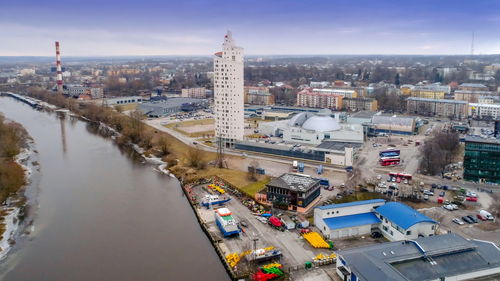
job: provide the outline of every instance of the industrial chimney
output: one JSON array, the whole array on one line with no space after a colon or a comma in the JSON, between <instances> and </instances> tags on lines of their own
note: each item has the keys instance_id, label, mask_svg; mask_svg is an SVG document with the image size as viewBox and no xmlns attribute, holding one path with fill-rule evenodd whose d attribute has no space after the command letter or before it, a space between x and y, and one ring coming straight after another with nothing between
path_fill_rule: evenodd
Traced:
<instances>
[{"instance_id":1,"label":"industrial chimney","mask_svg":"<svg viewBox=\"0 0 500 281\"><path fill-rule=\"evenodd\" d=\"M55 42L56 52L56 73L57 87L57 91L59 94L63 94L63 86L62 71L60 53L60 46L58 41Z\"/></svg>"}]
</instances>

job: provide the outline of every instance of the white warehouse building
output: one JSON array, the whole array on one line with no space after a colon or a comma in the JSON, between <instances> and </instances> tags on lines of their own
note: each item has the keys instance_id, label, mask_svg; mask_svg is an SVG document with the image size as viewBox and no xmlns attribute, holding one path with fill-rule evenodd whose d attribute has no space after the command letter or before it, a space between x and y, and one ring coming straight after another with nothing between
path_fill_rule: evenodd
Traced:
<instances>
[{"instance_id":1,"label":"white warehouse building","mask_svg":"<svg viewBox=\"0 0 500 281\"><path fill-rule=\"evenodd\" d=\"M326 238L332 239L363 235L369 235L375 231L379 232L390 241L396 241L431 236L435 234L438 223L408 206L402 203L396 202L387 202L382 199L375 199L371 200L359 201L345 203L328 205L315 208L314 213L314 220L315 224Z\"/></svg>"},{"instance_id":2,"label":"white warehouse building","mask_svg":"<svg viewBox=\"0 0 500 281\"><path fill-rule=\"evenodd\" d=\"M328 109L321 109L318 113L308 112L303 112L296 115L290 119L272 122L259 122L259 133L274 136L282 136L284 141L304 143L314 145L318 145L325 141L329 141L349 143L363 143L364 139L364 134L362 125L358 124L343 124L339 122L339 118L335 118L331 117L332 111Z\"/></svg>"}]
</instances>

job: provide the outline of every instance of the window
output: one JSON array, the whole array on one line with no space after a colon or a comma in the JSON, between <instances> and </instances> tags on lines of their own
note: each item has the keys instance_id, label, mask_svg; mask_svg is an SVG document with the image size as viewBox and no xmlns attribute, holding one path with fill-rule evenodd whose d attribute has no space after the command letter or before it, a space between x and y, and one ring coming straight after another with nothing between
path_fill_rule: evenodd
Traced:
<instances>
[{"instance_id":1,"label":"window","mask_svg":"<svg viewBox=\"0 0 500 281\"><path fill-rule=\"evenodd\" d=\"M411 235L411 231L409 229L406 233L406 235Z\"/></svg>"},{"instance_id":2,"label":"window","mask_svg":"<svg viewBox=\"0 0 500 281\"><path fill-rule=\"evenodd\" d=\"M391 236L394 235L392 229L390 232Z\"/></svg>"}]
</instances>

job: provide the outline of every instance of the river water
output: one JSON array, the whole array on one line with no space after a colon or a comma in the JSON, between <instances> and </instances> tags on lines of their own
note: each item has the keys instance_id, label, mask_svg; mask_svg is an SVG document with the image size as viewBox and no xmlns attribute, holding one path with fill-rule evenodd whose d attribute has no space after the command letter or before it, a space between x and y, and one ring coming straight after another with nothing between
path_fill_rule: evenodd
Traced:
<instances>
[{"instance_id":1,"label":"river water","mask_svg":"<svg viewBox=\"0 0 500 281\"><path fill-rule=\"evenodd\" d=\"M208 280L223 281L229 278L215 252L196 220L195 216L181 190L178 181L155 171L153 166L143 164L133 160L129 153L121 151L112 141L92 133L87 123L67 118L63 121L54 114L36 111L27 105L6 97L0 97L0 110L6 117L22 124L34 139L39 155L41 175L38 185L38 205L35 209L33 233L26 239L21 239L6 259L0 265L0 280L34 280L41 281L74 280L135 280Z\"/></svg>"}]
</instances>

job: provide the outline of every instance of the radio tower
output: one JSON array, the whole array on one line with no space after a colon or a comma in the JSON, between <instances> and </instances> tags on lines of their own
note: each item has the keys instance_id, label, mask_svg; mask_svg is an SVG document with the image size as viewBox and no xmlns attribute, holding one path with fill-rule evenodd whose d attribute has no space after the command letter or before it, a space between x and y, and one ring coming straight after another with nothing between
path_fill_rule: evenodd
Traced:
<instances>
[{"instance_id":1,"label":"radio tower","mask_svg":"<svg viewBox=\"0 0 500 281\"><path fill-rule=\"evenodd\" d=\"M56 69L57 75L56 73L57 85L57 91L59 94L63 94L63 86L62 71L60 53L60 46L58 41L55 42L56 52Z\"/></svg>"},{"instance_id":2,"label":"radio tower","mask_svg":"<svg viewBox=\"0 0 500 281\"><path fill-rule=\"evenodd\" d=\"M471 47L471 58L474 54L474 40L475 34L476 33L472 32L472 36Z\"/></svg>"}]
</instances>

